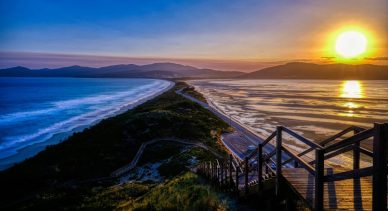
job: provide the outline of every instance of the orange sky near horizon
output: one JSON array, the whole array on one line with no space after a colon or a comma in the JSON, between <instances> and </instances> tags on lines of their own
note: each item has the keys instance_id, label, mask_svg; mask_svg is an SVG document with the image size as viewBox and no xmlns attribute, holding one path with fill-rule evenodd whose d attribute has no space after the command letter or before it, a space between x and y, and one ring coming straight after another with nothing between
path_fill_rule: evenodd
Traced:
<instances>
[{"instance_id":1,"label":"orange sky near horizon","mask_svg":"<svg viewBox=\"0 0 388 211\"><path fill-rule=\"evenodd\" d=\"M112 4L102 1L92 5L85 2L74 5L68 2L35 2L28 6L10 1L2 1L0 6L2 15L0 31L0 68L20 65L33 68L56 67L72 65L101 66L122 63L130 63L141 64L155 62L175 62L199 67L226 70L252 71L265 67L296 61L319 63L338 63L388 65L388 0L332 0L318 1L302 0L288 1L284 0L274 1L199 1L178 3L171 1L160 3L146 4L142 2L119 2ZM339 59L333 41L340 31L349 28L355 28L368 36L367 51L356 59ZM109 9L109 13L100 13Z\"/></svg>"}]
</instances>

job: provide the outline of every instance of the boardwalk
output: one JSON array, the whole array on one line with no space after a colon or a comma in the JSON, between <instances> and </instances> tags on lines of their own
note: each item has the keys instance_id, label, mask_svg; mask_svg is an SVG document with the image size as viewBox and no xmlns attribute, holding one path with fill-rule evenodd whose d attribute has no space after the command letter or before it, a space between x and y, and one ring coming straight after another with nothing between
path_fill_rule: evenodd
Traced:
<instances>
[{"instance_id":1,"label":"boardwalk","mask_svg":"<svg viewBox=\"0 0 388 211\"><path fill-rule=\"evenodd\" d=\"M324 184L324 209L338 209L361 210L372 210L372 179L370 175L369 177L343 180ZM315 185L314 176L304 169L302 168L290 168L288 169L283 169L282 175L289 184L306 202L314 207L314 203ZM333 174L333 169L325 169L328 174Z\"/></svg>"},{"instance_id":2,"label":"boardwalk","mask_svg":"<svg viewBox=\"0 0 388 211\"><path fill-rule=\"evenodd\" d=\"M300 135L286 127L280 126L266 139L258 138L258 147L249 154L242 154L240 147L226 147L233 152L228 159L203 164L198 168L199 172L216 182L219 186L224 187L228 190L234 186L234 190L248 194L252 186L257 185L259 192L269 178L275 178L276 188L275 193L279 194L282 179L309 207L315 210L332 209L365 210L387 210L387 175L388 169L387 165L388 143L388 123L380 124L376 123L373 128L368 129L352 126L325 140L318 144ZM353 152L353 167L350 171L341 167L328 168L324 161L347 152ZM309 147L303 153L296 153L283 144L283 132ZM249 139L253 139L256 135L248 129L244 131L244 126L229 119L229 123L239 131L245 134ZM360 162L361 154L374 160L371 166L360 168ZM204 103L199 103L223 119L228 120L226 115ZM372 142L374 151L363 148L359 142L364 141ZM313 158L305 159L307 153L314 154ZM276 140L276 147L269 144L270 140ZM347 133L354 133L351 137L343 138ZM182 93L178 93L191 100L196 100ZM268 148L273 149L268 152Z\"/></svg>"}]
</instances>

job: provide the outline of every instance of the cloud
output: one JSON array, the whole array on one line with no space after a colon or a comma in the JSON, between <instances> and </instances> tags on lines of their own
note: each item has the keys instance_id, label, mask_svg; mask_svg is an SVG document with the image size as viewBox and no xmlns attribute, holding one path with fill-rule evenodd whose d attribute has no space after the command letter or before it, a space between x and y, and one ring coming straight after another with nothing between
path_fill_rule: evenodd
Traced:
<instances>
[{"instance_id":1,"label":"cloud","mask_svg":"<svg viewBox=\"0 0 388 211\"><path fill-rule=\"evenodd\" d=\"M367 60L379 61L383 61L388 60L388 56L384 56L386 57L370 57L364 58Z\"/></svg>"},{"instance_id":2,"label":"cloud","mask_svg":"<svg viewBox=\"0 0 388 211\"><path fill-rule=\"evenodd\" d=\"M328 60L333 60L337 57L331 56L325 56L320 58L323 58L321 59Z\"/></svg>"}]
</instances>

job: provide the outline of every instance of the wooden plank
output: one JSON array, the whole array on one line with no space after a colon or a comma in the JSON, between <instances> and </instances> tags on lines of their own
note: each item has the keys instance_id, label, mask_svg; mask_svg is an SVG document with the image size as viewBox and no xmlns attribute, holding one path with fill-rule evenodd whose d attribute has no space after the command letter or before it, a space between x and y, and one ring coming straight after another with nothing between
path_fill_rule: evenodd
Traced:
<instances>
[{"instance_id":1,"label":"wooden plank","mask_svg":"<svg viewBox=\"0 0 388 211\"><path fill-rule=\"evenodd\" d=\"M372 176L364 177L358 179L350 179L332 182L325 182L323 189L324 190L323 203L324 209L339 209L362 210L372 210ZM298 194L301 197L312 207L314 206L315 184L314 177L306 170L302 168L282 168L282 175L291 186ZM331 169L326 169L327 174L334 174Z\"/></svg>"}]
</instances>

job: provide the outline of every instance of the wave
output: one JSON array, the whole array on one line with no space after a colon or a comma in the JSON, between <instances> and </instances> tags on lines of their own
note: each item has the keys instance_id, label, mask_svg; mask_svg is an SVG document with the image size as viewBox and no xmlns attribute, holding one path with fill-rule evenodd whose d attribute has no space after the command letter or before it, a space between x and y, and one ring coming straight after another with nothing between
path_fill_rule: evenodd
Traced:
<instances>
[{"instance_id":1,"label":"wave","mask_svg":"<svg viewBox=\"0 0 388 211\"><path fill-rule=\"evenodd\" d=\"M29 111L18 112L0 115L0 124L8 123L22 120L23 119L30 119L35 117L38 116L49 113L54 112L58 110L57 108L48 108L46 109L41 109L37 110Z\"/></svg>"},{"instance_id":2,"label":"wave","mask_svg":"<svg viewBox=\"0 0 388 211\"><path fill-rule=\"evenodd\" d=\"M0 146L0 160L11 156L17 154L20 149L36 144L44 142L54 137L56 134L67 133L71 134L77 128L89 126L95 124L101 120L112 116L122 112L155 95L159 94L171 85L171 82L165 81L156 81L150 84L141 86L131 90L130 91L120 92L110 95L100 95L92 97L88 97L64 101L58 101L54 103L55 108L38 110L34 111L14 113L12 117L14 121L23 118L23 115L38 115L49 112L56 112L60 110L71 109L76 108L82 105L88 104L92 105L95 110L79 115L70 118L53 124L47 127L40 129L34 133L26 135L10 136L3 138L3 142ZM109 101L109 104L105 105L101 105L101 103Z\"/></svg>"},{"instance_id":3,"label":"wave","mask_svg":"<svg viewBox=\"0 0 388 211\"><path fill-rule=\"evenodd\" d=\"M153 87L160 86L163 82L155 81L150 84L139 87L132 90L100 95L68 100L61 101L57 101L49 103L52 107L48 108L29 111L18 112L0 115L0 124L16 122L25 120L38 118L43 115L53 114L63 110L89 105L96 105L96 104L108 101L113 101L118 99L127 97L137 93L142 90L152 89Z\"/></svg>"}]
</instances>

